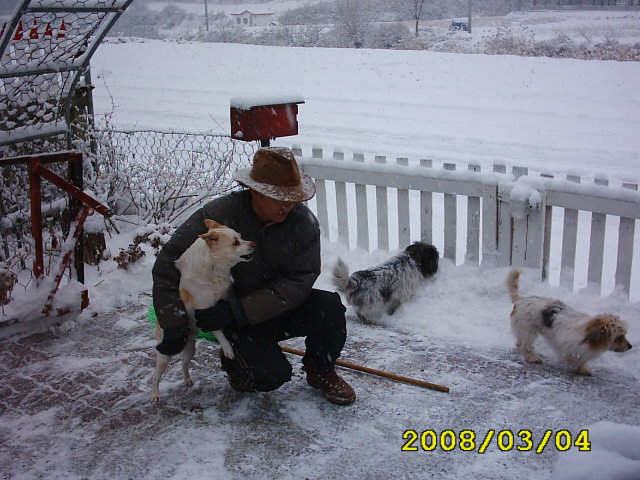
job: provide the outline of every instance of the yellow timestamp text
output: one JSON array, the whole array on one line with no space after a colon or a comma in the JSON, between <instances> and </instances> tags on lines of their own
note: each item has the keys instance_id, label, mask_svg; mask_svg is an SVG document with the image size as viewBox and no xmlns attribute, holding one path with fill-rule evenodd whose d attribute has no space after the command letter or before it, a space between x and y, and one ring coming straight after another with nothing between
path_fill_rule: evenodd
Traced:
<instances>
[{"instance_id":1,"label":"yellow timestamp text","mask_svg":"<svg viewBox=\"0 0 640 480\"><path fill-rule=\"evenodd\" d=\"M415 430L405 430L401 436L405 442L401 447L401 451L423 451L427 452L439 450L448 452L456 450L481 454L485 453L490 447L499 449L501 451L518 451L529 452L533 451L537 454L541 454L548 446L562 452L574 447L581 451L590 451L589 430L582 430L573 434L568 430L547 430L537 435L531 430L524 429L515 431L507 429L503 430L490 429L479 434L472 430L444 430L440 431L432 430L426 430L419 432Z\"/></svg>"}]
</instances>

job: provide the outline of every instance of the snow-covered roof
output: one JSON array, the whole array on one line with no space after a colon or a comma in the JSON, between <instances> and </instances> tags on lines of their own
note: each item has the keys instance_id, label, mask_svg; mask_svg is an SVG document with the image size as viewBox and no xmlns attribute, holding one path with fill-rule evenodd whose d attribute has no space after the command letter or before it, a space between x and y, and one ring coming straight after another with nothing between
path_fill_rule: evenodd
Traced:
<instances>
[{"instance_id":1,"label":"snow-covered roof","mask_svg":"<svg viewBox=\"0 0 640 480\"><path fill-rule=\"evenodd\" d=\"M232 13L229 15L236 16L241 16L247 14L255 16L270 16L275 14L273 12L259 13L255 13L248 11L250 10L246 10L240 13Z\"/></svg>"}]
</instances>

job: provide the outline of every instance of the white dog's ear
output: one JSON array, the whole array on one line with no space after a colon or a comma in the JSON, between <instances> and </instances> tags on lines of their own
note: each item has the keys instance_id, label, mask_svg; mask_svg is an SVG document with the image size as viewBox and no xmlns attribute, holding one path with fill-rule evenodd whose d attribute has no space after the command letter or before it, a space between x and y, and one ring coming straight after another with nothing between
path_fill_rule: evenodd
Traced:
<instances>
[{"instance_id":1,"label":"white dog's ear","mask_svg":"<svg viewBox=\"0 0 640 480\"><path fill-rule=\"evenodd\" d=\"M218 233L214 232L207 232L207 233L199 235L197 236L200 238L204 240L207 244L212 245L217 244L219 237L220 237Z\"/></svg>"},{"instance_id":2,"label":"white dog's ear","mask_svg":"<svg viewBox=\"0 0 640 480\"><path fill-rule=\"evenodd\" d=\"M223 227L223 225L213 220L209 219L205 219L204 222L207 229L214 229Z\"/></svg>"},{"instance_id":3,"label":"white dog's ear","mask_svg":"<svg viewBox=\"0 0 640 480\"><path fill-rule=\"evenodd\" d=\"M600 316L597 316L592 318L586 326L585 331L585 338L582 342L589 344L593 350L597 350L605 348L610 344L611 340L612 331L608 322Z\"/></svg>"}]
</instances>

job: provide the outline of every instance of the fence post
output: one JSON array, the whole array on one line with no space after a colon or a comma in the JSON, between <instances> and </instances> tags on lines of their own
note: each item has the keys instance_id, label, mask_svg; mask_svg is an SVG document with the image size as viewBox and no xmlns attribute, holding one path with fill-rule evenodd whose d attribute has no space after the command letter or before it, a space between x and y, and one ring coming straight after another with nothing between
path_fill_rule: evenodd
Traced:
<instances>
[{"instance_id":1,"label":"fence post","mask_svg":"<svg viewBox=\"0 0 640 480\"><path fill-rule=\"evenodd\" d=\"M329 239L328 205L327 200L326 183L324 179L315 179L316 189L317 216L321 230L326 238ZM323 159L323 152L321 148L317 147L312 147L312 158Z\"/></svg>"},{"instance_id":2,"label":"fence post","mask_svg":"<svg viewBox=\"0 0 640 480\"><path fill-rule=\"evenodd\" d=\"M597 286L599 292L601 292L605 238L606 222L606 215L601 213L592 212L591 223L589 257L587 280L588 285L595 287ZM593 183L603 186L608 186L608 180L605 179L595 178Z\"/></svg>"},{"instance_id":3,"label":"fence post","mask_svg":"<svg viewBox=\"0 0 640 480\"><path fill-rule=\"evenodd\" d=\"M545 194L543 203L544 207L543 239L542 260L542 281L548 280L551 245L551 233L552 223L553 207L546 205L546 196ZM554 179L554 175L542 173L540 177Z\"/></svg>"},{"instance_id":4,"label":"fence post","mask_svg":"<svg viewBox=\"0 0 640 480\"><path fill-rule=\"evenodd\" d=\"M483 185L482 208L482 265L496 266L498 263L498 214L498 188L497 183L494 185Z\"/></svg>"},{"instance_id":5,"label":"fence post","mask_svg":"<svg viewBox=\"0 0 640 480\"><path fill-rule=\"evenodd\" d=\"M526 262L528 239L528 223L530 210L528 200L518 201L514 201L514 199L510 199L510 210L512 230L511 264L517 266L525 266ZM515 178L517 179L528 174L528 169L524 167L513 167L512 171Z\"/></svg>"},{"instance_id":6,"label":"fence post","mask_svg":"<svg viewBox=\"0 0 640 480\"><path fill-rule=\"evenodd\" d=\"M28 171L30 187L31 228L34 241L35 254L34 257L33 272L35 277L36 287L40 282L44 274L44 256L42 238L41 205L41 182L40 177L35 171L39 161L35 158L30 158L28 165Z\"/></svg>"},{"instance_id":7,"label":"fence post","mask_svg":"<svg viewBox=\"0 0 640 480\"><path fill-rule=\"evenodd\" d=\"M560 284L570 290L573 290L576 252L578 217L578 210L565 208L564 212L562 245L561 256L561 261ZM567 175L567 180L579 184L581 180L579 176L571 175Z\"/></svg>"},{"instance_id":8,"label":"fence post","mask_svg":"<svg viewBox=\"0 0 640 480\"><path fill-rule=\"evenodd\" d=\"M420 235L421 241L431 244L433 243L432 225L433 221L433 212L432 193L430 192L420 191ZM420 159L420 166L424 168L432 168L432 160L428 159Z\"/></svg>"},{"instance_id":9,"label":"fence post","mask_svg":"<svg viewBox=\"0 0 640 480\"><path fill-rule=\"evenodd\" d=\"M457 221L457 196L454 194L444 194L444 257L452 260L455 265L456 259ZM451 163L445 163L442 167L446 170L451 171L456 171L456 165Z\"/></svg>"},{"instance_id":10,"label":"fence post","mask_svg":"<svg viewBox=\"0 0 640 480\"><path fill-rule=\"evenodd\" d=\"M388 210L387 188L382 186L376 186L376 201L378 236L378 249L389 250L389 233ZM375 156L375 162L379 164L386 164L386 156Z\"/></svg>"},{"instance_id":11,"label":"fence post","mask_svg":"<svg viewBox=\"0 0 640 480\"><path fill-rule=\"evenodd\" d=\"M348 210L347 203L346 186L345 182L340 181L336 181L335 184L338 231L338 240L348 246L349 246L349 229ZM344 161L344 153L339 150L334 150L333 159L337 161Z\"/></svg>"},{"instance_id":12,"label":"fence post","mask_svg":"<svg viewBox=\"0 0 640 480\"><path fill-rule=\"evenodd\" d=\"M630 292L631 272L633 255L635 224L635 219L629 218L621 217L619 227L617 264L615 278L616 286L621 285L628 297ZM628 183L623 183L623 188L637 191L639 185Z\"/></svg>"},{"instance_id":13,"label":"fence post","mask_svg":"<svg viewBox=\"0 0 640 480\"><path fill-rule=\"evenodd\" d=\"M480 229L480 197L468 197L467 202L467 236L465 262L475 265L479 264ZM480 165L474 164L469 164L468 169L469 171L478 172L482 171Z\"/></svg>"},{"instance_id":14,"label":"fence post","mask_svg":"<svg viewBox=\"0 0 640 480\"><path fill-rule=\"evenodd\" d=\"M368 206L366 185L355 184L356 197L357 231L357 246L369 252L369 235ZM364 163L364 154L360 153L353 153L353 161L359 163Z\"/></svg>"},{"instance_id":15,"label":"fence post","mask_svg":"<svg viewBox=\"0 0 640 480\"><path fill-rule=\"evenodd\" d=\"M498 262L498 266L508 266L511 264L512 232L512 218L510 212L510 191L501 186L498 181L497 194L497 215L498 219L497 232ZM494 165L493 170L497 173L506 174L506 165Z\"/></svg>"},{"instance_id":16,"label":"fence post","mask_svg":"<svg viewBox=\"0 0 640 480\"><path fill-rule=\"evenodd\" d=\"M398 226L399 248L404 249L410 242L410 221L409 198L409 191L406 189L397 189ZM397 158L397 166L408 166L408 158Z\"/></svg>"},{"instance_id":17,"label":"fence post","mask_svg":"<svg viewBox=\"0 0 640 480\"><path fill-rule=\"evenodd\" d=\"M540 273L540 278L542 278L543 255L545 228L546 200L544 195L540 192L541 201L539 205L528 205L527 226L526 251L525 256L525 266L532 268L536 268Z\"/></svg>"}]
</instances>

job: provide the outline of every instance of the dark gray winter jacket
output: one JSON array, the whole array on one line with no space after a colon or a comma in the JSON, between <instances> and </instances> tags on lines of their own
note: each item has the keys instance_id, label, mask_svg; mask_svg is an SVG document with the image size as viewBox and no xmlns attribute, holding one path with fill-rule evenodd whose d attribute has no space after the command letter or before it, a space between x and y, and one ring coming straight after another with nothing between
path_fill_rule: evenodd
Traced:
<instances>
[{"instance_id":1,"label":"dark gray winter jacket","mask_svg":"<svg viewBox=\"0 0 640 480\"><path fill-rule=\"evenodd\" d=\"M241 234L242 238L256 243L256 248L251 261L237 264L232 270L235 295L241 304L250 324L259 324L301 304L308 296L320 272L320 232L317 220L311 211L302 204L296 204L283 223L265 225L258 220L251 206L250 191L244 190L215 199L198 210L178 228L168 243L161 249L153 268L153 303L160 326L165 329L188 324L186 311L178 293L180 274L174 263L199 235L207 231L203 221L208 218L228 226Z\"/></svg>"}]
</instances>

